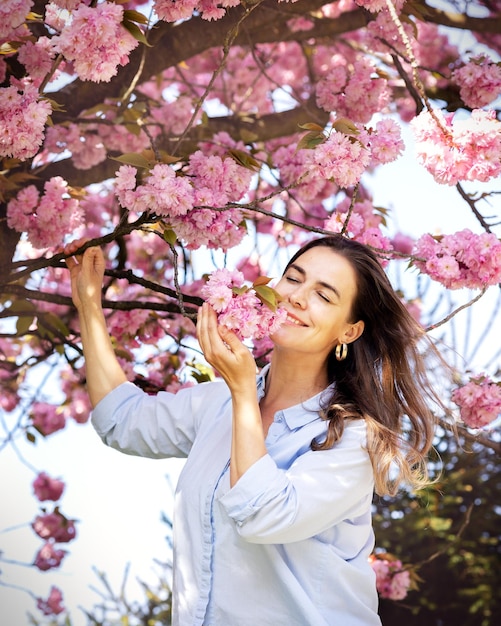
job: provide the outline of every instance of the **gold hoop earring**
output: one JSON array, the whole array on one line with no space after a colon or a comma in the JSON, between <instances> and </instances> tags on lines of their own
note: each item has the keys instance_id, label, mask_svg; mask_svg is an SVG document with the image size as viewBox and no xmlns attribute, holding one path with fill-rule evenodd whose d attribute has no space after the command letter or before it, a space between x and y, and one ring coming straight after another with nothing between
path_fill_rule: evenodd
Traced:
<instances>
[{"instance_id":1,"label":"gold hoop earring","mask_svg":"<svg viewBox=\"0 0 501 626\"><path fill-rule=\"evenodd\" d=\"M335 357L337 361L342 361L346 359L348 352L348 347L346 343L341 343L336 345L335 352Z\"/></svg>"}]
</instances>

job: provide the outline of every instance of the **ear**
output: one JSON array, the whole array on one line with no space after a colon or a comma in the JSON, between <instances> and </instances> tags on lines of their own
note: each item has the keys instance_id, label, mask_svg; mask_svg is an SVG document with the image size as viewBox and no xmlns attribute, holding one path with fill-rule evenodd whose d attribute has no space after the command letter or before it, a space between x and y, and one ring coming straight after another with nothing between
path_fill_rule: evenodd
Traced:
<instances>
[{"instance_id":1,"label":"ear","mask_svg":"<svg viewBox=\"0 0 501 626\"><path fill-rule=\"evenodd\" d=\"M350 324L348 328L343 335L342 342L348 344L353 342L357 340L362 334L364 330L365 324L363 320L360 320L354 324Z\"/></svg>"}]
</instances>

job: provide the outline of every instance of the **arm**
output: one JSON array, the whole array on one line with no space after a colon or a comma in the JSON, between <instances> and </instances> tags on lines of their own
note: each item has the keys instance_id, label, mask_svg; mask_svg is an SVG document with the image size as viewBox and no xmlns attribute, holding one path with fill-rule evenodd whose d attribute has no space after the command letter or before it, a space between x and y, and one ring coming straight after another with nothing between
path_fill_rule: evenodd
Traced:
<instances>
[{"instance_id":1,"label":"arm","mask_svg":"<svg viewBox=\"0 0 501 626\"><path fill-rule=\"evenodd\" d=\"M230 485L234 485L252 465L267 454L260 410L257 399L255 383L256 371L255 361L247 347L230 331L222 326L218 326L216 313L205 303L199 311L197 326L197 335L205 357L210 364L218 370L230 389L232 400L232 435L230 469Z\"/></svg>"},{"instance_id":2,"label":"arm","mask_svg":"<svg viewBox=\"0 0 501 626\"><path fill-rule=\"evenodd\" d=\"M373 488L373 473L370 459L365 446L365 425L362 420L347 426L340 442L333 449L318 451L308 450L299 455L290 466L280 469L270 454L254 464L236 485L219 498L219 502L234 521L241 537L251 543L286 543L300 541L325 532L334 539L337 533L343 533L345 546L354 546L369 531ZM288 434L289 450L296 450L304 443L320 433L318 420L305 427L295 429Z\"/></svg>"},{"instance_id":3,"label":"arm","mask_svg":"<svg viewBox=\"0 0 501 626\"><path fill-rule=\"evenodd\" d=\"M86 241L81 239L68 244L64 249L64 253L68 255L66 263L70 271L73 302L78 311L81 328L81 337L86 367L87 390L93 407L110 392L122 383L128 380L116 357L107 328L101 304L101 290L103 281L105 265L104 257L100 248L92 247L86 249L83 255L72 256Z\"/></svg>"}]
</instances>

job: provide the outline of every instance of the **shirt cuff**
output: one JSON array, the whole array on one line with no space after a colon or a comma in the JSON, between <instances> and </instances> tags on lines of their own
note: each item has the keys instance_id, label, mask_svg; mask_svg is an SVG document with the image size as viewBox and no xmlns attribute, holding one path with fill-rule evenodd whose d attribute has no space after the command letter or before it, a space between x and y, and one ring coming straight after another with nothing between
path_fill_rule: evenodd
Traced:
<instances>
[{"instance_id":1,"label":"shirt cuff","mask_svg":"<svg viewBox=\"0 0 501 626\"><path fill-rule=\"evenodd\" d=\"M259 510L268 502L285 489L287 482L284 473L277 470L277 465L267 453L255 463L241 476L237 482L227 493L220 497L219 501L225 509L228 515L237 523L241 523Z\"/></svg>"},{"instance_id":2,"label":"shirt cuff","mask_svg":"<svg viewBox=\"0 0 501 626\"><path fill-rule=\"evenodd\" d=\"M117 423L117 415L120 415L120 407L134 396L143 393L137 386L130 382L123 382L101 399L91 412L91 421L96 431L101 437L108 433Z\"/></svg>"}]
</instances>

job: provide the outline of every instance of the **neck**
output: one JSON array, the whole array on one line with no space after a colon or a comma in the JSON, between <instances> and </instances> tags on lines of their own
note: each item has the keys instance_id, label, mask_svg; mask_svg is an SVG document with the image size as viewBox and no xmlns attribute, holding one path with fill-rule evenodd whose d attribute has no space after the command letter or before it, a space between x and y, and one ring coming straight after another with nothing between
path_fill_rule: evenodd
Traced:
<instances>
[{"instance_id":1,"label":"neck","mask_svg":"<svg viewBox=\"0 0 501 626\"><path fill-rule=\"evenodd\" d=\"M281 357L280 351L274 351L267 376L266 387L266 402L275 403L291 406L310 398L324 390L328 385L325 363L318 363L318 358L314 363L310 363L306 358L299 363L289 355Z\"/></svg>"}]
</instances>

